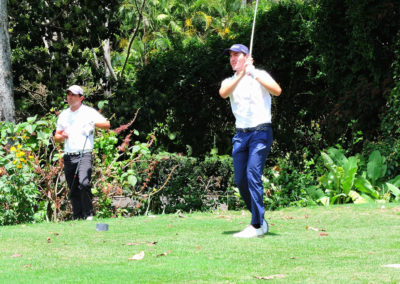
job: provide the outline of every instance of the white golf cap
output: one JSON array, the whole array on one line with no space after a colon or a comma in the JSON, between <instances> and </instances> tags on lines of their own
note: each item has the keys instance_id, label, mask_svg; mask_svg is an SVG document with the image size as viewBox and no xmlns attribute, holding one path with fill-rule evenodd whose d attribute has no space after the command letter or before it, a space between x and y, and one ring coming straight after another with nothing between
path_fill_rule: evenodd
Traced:
<instances>
[{"instance_id":1,"label":"white golf cap","mask_svg":"<svg viewBox=\"0 0 400 284\"><path fill-rule=\"evenodd\" d=\"M84 95L84 91L83 90L80 86L76 85L73 85L69 87L66 91L66 92L70 92L69 91L74 94L77 95L82 95L82 96Z\"/></svg>"}]
</instances>

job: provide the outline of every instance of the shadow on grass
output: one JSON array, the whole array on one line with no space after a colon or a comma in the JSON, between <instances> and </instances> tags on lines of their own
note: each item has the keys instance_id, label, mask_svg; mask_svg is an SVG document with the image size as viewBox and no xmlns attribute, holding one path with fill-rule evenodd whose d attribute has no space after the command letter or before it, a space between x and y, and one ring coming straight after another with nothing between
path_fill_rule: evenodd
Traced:
<instances>
[{"instance_id":1,"label":"shadow on grass","mask_svg":"<svg viewBox=\"0 0 400 284\"><path fill-rule=\"evenodd\" d=\"M221 234L228 235L232 235L241 231L225 231ZM273 236L279 236L279 234L271 232L268 232L268 233L264 235L264 237Z\"/></svg>"}]
</instances>

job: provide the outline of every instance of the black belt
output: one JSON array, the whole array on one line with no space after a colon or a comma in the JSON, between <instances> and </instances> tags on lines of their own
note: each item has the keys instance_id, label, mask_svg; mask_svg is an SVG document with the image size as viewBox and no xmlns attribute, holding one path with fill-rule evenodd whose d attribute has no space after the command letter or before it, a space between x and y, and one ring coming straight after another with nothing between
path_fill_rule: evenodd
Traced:
<instances>
[{"instance_id":1,"label":"black belt","mask_svg":"<svg viewBox=\"0 0 400 284\"><path fill-rule=\"evenodd\" d=\"M64 155L69 156L74 156L81 155L81 152L65 152ZM82 154L90 153L93 151L89 150L84 150Z\"/></svg>"},{"instance_id":2,"label":"black belt","mask_svg":"<svg viewBox=\"0 0 400 284\"><path fill-rule=\"evenodd\" d=\"M270 123L263 123L265 124L261 124L254 127L246 128L236 128L236 131L239 132L245 132L260 131L266 131L273 125Z\"/></svg>"}]
</instances>

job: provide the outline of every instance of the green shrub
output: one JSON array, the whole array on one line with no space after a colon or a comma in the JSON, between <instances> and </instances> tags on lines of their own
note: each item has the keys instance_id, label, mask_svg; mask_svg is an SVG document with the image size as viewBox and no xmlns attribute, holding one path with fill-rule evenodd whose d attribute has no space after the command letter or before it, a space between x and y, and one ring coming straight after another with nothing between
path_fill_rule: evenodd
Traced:
<instances>
[{"instance_id":1,"label":"green shrub","mask_svg":"<svg viewBox=\"0 0 400 284\"><path fill-rule=\"evenodd\" d=\"M170 169L176 166L176 170L174 172L165 188L161 191L157 200L153 200L152 211L156 213L171 213L179 210L187 212L190 211L205 211L217 209L221 207L232 209L237 208L237 198L232 187L232 176L233 172L232 165L232 161L230 157L209 156L202 160L191 157L180 157L176 155L167 154L167 156L163 156L157 171L155 173L153 179L156 188L159 188L165 180Z\"/></svg>"},{"instance_id":2,"label":"green shrub","mask_svg":"<svg viewBox=\"0 0 400 284\"><path fill-rule=\"evenodd\" d=\"M110 212L114 215L118 215L118 211L123 215L130 215L168 213L198 211L205 211L219 209L234 209L238 207L238 198L234 193L232 186L232 162L230 157L225 156L219 157L215 155L207 157L203 160L196 158L163 152L158 154L143 156L137 162L133 163L127 171L134 177L124 183L113 178L113 185L104 187L96 191L99 201L98 212L104 212L103 205L109 206L104 211ZM105 195L110 199L123 199L128 206L122 207L105 202ZM124 160L120 165L127 164Z\"/></svg>"},{"instance_id":3,"label":"green shrub","mask_svg":"<svg viewBox=\"0 0 400 284\"><path fill-rule=\"evenodd\" d=\"M330 148L325 152L321 152L321 159L326 169L324 173L319 179L320 183L319 196L318 201L325 205L352 202L356 203L375 202L388 202L394 200L398 201L400 197L400 192L399 188L400 182L400 175L392 179L388 178L387 173L387 164L386 159L377 149L371 152L366 163L361 155L352 156L348 158L338 148Z\"/></svg>"},{"instance_id":4,"label":"green shrub","mask_svg":"<svg viewBox=\"0 0 400 284\"><path fill-rule=\"evenodd\" d=\"M53 195L48 191L50 187L56 191L57 187L48 182L54 178L50 175L44 175L40 168L52 163L51 157L47 157L48 153L49 140L54 124L54 120L49 119L37 120L36 117L31 117L25 122L14 124L6 122L0 122L0 142L2 146L0 150L0 222L1 225L36 221L40 221L44 218L47 207L45 203L40 204L37 200L51 200Z\"/></svg>"},{"instance_id":5,"label":"green shrub","mask_svg":"<svg viewBox=\"0 0 400 284\"><path fill-rule=\"evenodd\" d=\"M275 166L266 168L264 172L263 181L264 188L266 192L264 196L264 202L266 209L271 210L284 207L293 206L305 206L315 204L315 202L309 194L309 189L315 187L317 184L315 177L315 167L314 160L306 149L304 149L304 153L301 157L303 161L299 164L295 164L294 160L299 160L300 158L294 159L292 154L288 153L283 157L277 158Z\"/></svg>"}]
</instances>

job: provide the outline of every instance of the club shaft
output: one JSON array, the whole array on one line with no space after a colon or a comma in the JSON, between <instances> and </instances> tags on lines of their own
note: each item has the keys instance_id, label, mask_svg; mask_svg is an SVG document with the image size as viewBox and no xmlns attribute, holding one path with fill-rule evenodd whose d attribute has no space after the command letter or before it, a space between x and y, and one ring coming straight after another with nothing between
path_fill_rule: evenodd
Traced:
<instances>
[{"instance_id":1,"label":"club shaft","mask_svg":"<svg viewBox=\"0 0 400 284\"><path fill-rule=\"evenodd\" d=\"M249 54L251 58L252 56L253 42L254 38L255 26L256 22L256 18L258 6L258 0L256 0L256 2L254 14L252 28L250 43L250 49Z\"/></svg>"}]
</instances>

